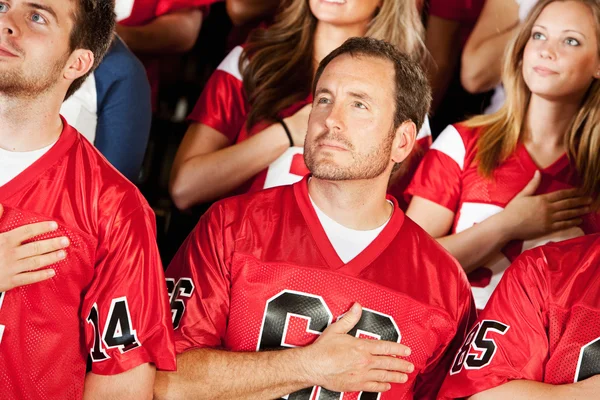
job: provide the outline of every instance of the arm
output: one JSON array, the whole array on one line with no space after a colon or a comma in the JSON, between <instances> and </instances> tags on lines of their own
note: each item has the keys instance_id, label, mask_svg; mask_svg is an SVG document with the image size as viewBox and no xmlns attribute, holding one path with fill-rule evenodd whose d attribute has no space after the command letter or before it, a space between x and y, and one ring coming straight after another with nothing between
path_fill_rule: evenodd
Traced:
<instances>
[{"instance_id":1,"label":"arm","mask_svg":"<svg viewBox=\"0 0 600 400\"><path fill-rule=\"evenodd\" d=\"M104 376L88 373L85 380L84 396L83 400L117 400L124 399L135 400L152 399L152 389L155 377L155 368L150 364L142 364L130 370L117 375Z\"/></svg>"},{"instance_id":2,"label":"arm","mask_svg":"<svg viewBox=\"0 0 600 400\"><path fill-rule=\"evenodd\" d=\"M229 16L235 26L239 26L255 20L267 17L275 12L280 3L280 0L226 0L226 8Z\"/></svg>"},{"instance_id":3,"label":"arm","mask_svg":"<svg viewBox=\"0 0 600 400\"><path fill-rule=\"evenodd\" d=\"M521 400L575 400L596 398L600 390L600 376L595 376L580 382L561 385L555 385L539 382L523 380L515 380L489 390L480 393L469 398L472 400L498 400L502 399Z\"/></svg>"},{"instance_id":4,"label":"arm","mask_svg":"<svg viewBox=\"0 0 600 400\"><path fill-rule=\"evenodd\" d=\"M192 350L178 356L178 371L174 373L157 373L155 398L160 400L199 399L267 399L279 398L307 387L320 386L339 392L367 391L372 392L382 392L391 389L390 383L404 383L408 379L405 373L414 371L414 365L397 357L409 355L407 346L397 343L356 338L346 334L359 322L362 312L360 306L355 304L345 316L327 328L317 341L307 347L254 353L232 352L208 349Z\"/></svg>"},{"instance_id":5,"label":"arm","mask_svg":"<svg viewBox=\"0 0 600 400\"><path fill-rule=\"evenodd\" d=\"M492 89L501 82L502 62L503 56L508 43L519 26L518 10L519 6L514 0L487 0L475 27L466 44L462 54L461 81L464 88L471 93L480 93Z\"/></svg>"},{"instance_id":6,"label":"arm","mask_svg":"<svg viewBox=\"0 0 600 400\"><path fill-rule=\"evenodd\" d=\"M283 127L279 124L274 124L238 143L228 146L229 140L221 133L207 125L194 123L190 126L179 148L173 164L170 183L170 193L177 207L181 209L186 209L196 204L213 200L229 193L267 167L289 148L290 144ZM294 116L285 119L295 142L299 145L303 144L311 104L300 109Z\"/></svg>"},{"instance_id":7,"label":"arm","mask_svg":"<svg viewBox=\"0 0 600 400\"><path fill-rule=\"evenodd\" d=\"M116 29L117 33L134 53L143 54L175 54L187 52L193 47L199 34L202 22L202 11L198 9L184 9L160 16L148 24L141 26L126 26L117 24Z\"/></svg>"},{"instance_id":8,"label":"arm","mask_svg":"<svg viewBox=\"0 0 600 400\"><path fill-rule=\"evenodd\" d=\"M433 64L428 71L429 79L433 92L433 100L431 110L435 111L443 98L459 60L460 54L460 43L458 36L461 26L459 21L454 21L430 15L428 19L427 26L425 43L432 57Z\"/></svg>"},{"instance_id":9,"label":"arm","mask_svg":"<svg viewBox=\"0 0 600 400\"><path fill-rule=\"evenodd\" d=\"M150 87L143 67L131 52L121 44L117 45L121 47L120 53L127 58L124 62L116 61L106 73L102 66L96 72L96 80L100 82L105 74L118 75L122 77L107 88L98 87L106 91L99 106L97 130L95 145L108 161L132 182L136 182L138 177L145 154L149 137L152 115ZM106 58L104 62L112 61Z\"/></svg>"},{"instance_id":10,"label":"arm","mask_svg":"<svg viewBox=\"0 0 600 400\"><path fill-rule=\"evenodd\" d=\"M456 258L467 273L482 265L490 255L497 253L509 240L503 229L502 217L497 214L457 234L447 235L452 226L455 214L446 208L434 202L418 196L414 196L407 211L407 215L423 228L432 236L449 252Z\"/></svg>"}]
</instances>

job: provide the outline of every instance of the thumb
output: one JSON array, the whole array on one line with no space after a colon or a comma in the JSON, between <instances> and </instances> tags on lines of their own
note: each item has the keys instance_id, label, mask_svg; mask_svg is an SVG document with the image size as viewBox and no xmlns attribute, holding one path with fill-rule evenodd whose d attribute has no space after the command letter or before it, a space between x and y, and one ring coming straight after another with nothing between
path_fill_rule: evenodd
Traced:
<instances>
[{"instance_id":1,"label":"thumb","mask_svg":"<svg viewBox=\"0 0 600 400\"><path fill-rule=\"evenodd\" d=\"M539 171L540 170L536 170L533 177L525 187L516 197L522 197L531 196L535 194L535 193L538 188L541 181L541 175Z\"/></svg>"},{"instance_id":2,"label":"thumb","mask_svg":"<svg viewBox=\"0 0 600 400\"><path fill-rule=\"evenodd\" d=\"M359 303L354 303L350 310L345 314L336 322L329 327L333 332L341 334L345 334L349 332L359 321L361 317L362 313L362 308Z\"/></svg>"}]
</instances>

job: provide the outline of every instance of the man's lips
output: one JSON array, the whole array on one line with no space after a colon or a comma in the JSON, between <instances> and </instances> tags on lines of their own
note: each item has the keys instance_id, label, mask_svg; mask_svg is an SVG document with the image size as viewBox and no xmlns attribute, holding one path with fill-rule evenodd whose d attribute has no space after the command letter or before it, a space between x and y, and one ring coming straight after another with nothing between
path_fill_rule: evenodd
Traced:
<instances>
[{"instance_id":1,"label":"man's lips","mask_svg":"<svg viewBox=\"0 0 600 400\"><path fill-rule=\"evenodd\" d=\"M326 140L318 143L318 146L321 147L334 150L343 151L347 151L348 149L346 146L338 142Z\"/></svg>"},{"instance_id":2,"label":"man's lips","mask_svg":"<svg viewBox=\"0 0 600 400\"><path fill-rule=\"evenodd\" d=\"M17 55L13 53L4 47L2 46L0 46L0 56L11 57L17 57Z\"/></svg>"}]
</instances>

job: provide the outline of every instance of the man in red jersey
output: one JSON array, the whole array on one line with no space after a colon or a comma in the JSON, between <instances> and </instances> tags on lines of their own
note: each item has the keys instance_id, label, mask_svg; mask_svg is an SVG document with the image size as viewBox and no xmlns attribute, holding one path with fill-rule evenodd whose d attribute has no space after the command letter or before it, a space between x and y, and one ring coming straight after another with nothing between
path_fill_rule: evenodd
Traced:
<instances>
[{"instance_id":1,"label":"man in red jersey","mask_svg":"<svg viewBox=\"0 0 600 400\"><path fill-rule=\"evenodd\" d=\"M402 213L393 197L386 197L387 183L395 164L403 161L410 153L430 102L430 91L422 70L389 43L370 38L351 38L324 59L317 70L313 92L314 98L305 145L305 161L313 175L295 184L219 201L204 215L167 270L176 335L179 369L178 373L158 373L155 397L171 399L198 398L240 398L337 399L341 398L382 399L435 398L454 353L463 338L474 311L468 283L458 263Z\"/></svg>"},{"instance_id":2,"label":"man in red jersey","mask_svg":"<svg viewBox=\"0 0 600 400\"><path fill-rule=\"evenodd\" d=\"M0 392L3 399L69 399L150 398L156 369L175 370L175 360L167 293L156 243L154 215L137 189L121 175L76 131L59 116L60 103L80 86L82 81L98 64L109 47L114 31L114 2L109 0L13 0L0 3L0 185L0 291ZM32 273L26 271L48 265L52 268ZM91 360L91 372L86 374L86 360ZM53 251L70 243L61 253Z\"/></svg>"},{"instance_id":3,"label":"man in red jersey","mask_svg":"<svg viewBox=\"0 0 600 400\"><path fill-rule=\"evenodd\" d=\"M508 270L456 356L452 367L440 393L443 400L473 396L476 400L499 399L597 399L600 392L600 290L600 234L593 234L529 250L522 254Z\"/></svg>"}]
</instances>

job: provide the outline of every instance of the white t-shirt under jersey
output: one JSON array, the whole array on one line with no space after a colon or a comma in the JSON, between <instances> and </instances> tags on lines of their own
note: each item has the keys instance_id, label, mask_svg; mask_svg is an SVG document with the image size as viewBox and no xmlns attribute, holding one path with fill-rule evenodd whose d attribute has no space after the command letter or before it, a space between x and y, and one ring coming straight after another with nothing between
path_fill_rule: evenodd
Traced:
<instances>
[{"instance_id":1,"label":"white t-shirt under jersey","mask_svg":"<svg viewBox=\"0 0 600 400\"><path fill-rule=\"evenodd\" d=\"M372 230L361 231L348 228L340 224L328 216L321 210L318 207L311 198L311 202L314 208L320 222L329 240L339 257L344 263L348 263L370 245L385 227L389 221L389 219L381 226Z\"/></svg>"},{"instance_id":2,"label":"white t-shirt under jersey","mask_svg":"<svg viewBox=\"0 0 600 400\"><path fill-rule=\"evenodd\" d=\"M55 143L41 149L27 152L14 152L5 150L0 148L0 187L6 184L30 166L52 148Z\"/></svg>"}]
</instances>

